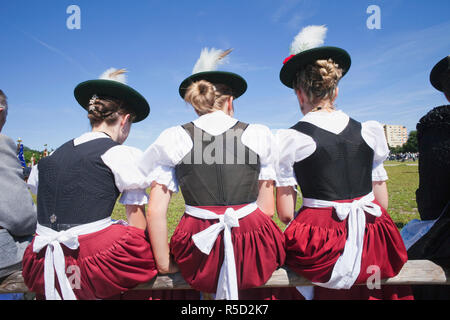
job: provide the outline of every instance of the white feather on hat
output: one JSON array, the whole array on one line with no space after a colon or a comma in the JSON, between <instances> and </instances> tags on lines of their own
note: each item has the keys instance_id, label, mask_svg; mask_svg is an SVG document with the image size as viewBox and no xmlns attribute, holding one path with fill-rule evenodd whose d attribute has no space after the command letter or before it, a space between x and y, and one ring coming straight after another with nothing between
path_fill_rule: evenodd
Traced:
<instances>
[{"instance_id":1,"label":"white feather on hat","mask_svg":"<svg viewBox=\"0 0 450 320\"><path fill-rule=\"evenodd\" d=\"M127 77L125 73L128 71L126 69L122 69L110 68L104 72L99 78L99 79L106 80L111 80L123 83L124 84L126 84L127 80Z\"/></svg>"},{"instance_id":2,"label":"white feather on hat","mask_svg":"<svg viewBox=\"0 0 450 320\"><path fill-rule=\"evenodd\" d=\"M192 74L195 74L201 72L211 71L215 71L220 63L221 64L227 61L225 59L232 50L233 49L223 50L213 48L209 49L204 47L201 52L200 58L199 58L194 66Z\"/></svg>"},{"instance_id":3,"label":"white feather on hat","mask_svg":"<svg viewBox=\"0 0 450 320\"><path fill-rule=\"evenodd\" d=\"M297 35L292 43L290 47L290 52L292 55L296 55L303 51L315 48L320 46L324 44L324 40L328 29L324 25L320 26L312 25L303 28Z\"/></svg>"}]
</instances>

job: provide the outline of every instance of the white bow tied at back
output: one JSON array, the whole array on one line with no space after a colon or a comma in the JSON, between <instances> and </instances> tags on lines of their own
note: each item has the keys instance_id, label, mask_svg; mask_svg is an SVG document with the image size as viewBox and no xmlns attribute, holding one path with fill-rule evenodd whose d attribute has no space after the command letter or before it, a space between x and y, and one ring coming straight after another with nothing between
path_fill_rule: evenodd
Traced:
<instances>
[{"instance_id":1,"label":"white bow tied at back","mask_svg":"<svg viewBox=\"0 0 450 320\"><path fill-rule=\"evenodd\" d=\"M33 252L37 253L46 247L44 266L44 272L45 294L47 300L61 300L61 297L56 289L55 282L55 271L57 276L63 299L66 300L77 300L66 274L65 257L61 244L72 250L78 249L79 245L78 236L98 231L110 226L113 222L109 217L95 222L74 227L67 230L58 232L50 228L38 224L36 231L37 235L34 240L33 247Z\"/></svg>"},{"instance_id":2,"label":"white bow tied at back","mask_svg":"<svg viewBox=\"0 0 450 320\"><path fill-rule=\"evenodd\" d=\"M186 206L186 213L192 216L202 219L218 219L219 222L192 236L193 241L200 251L209 255L213 247L218 236L223 229L224 233L224 260L220 270L216 294L216 299L238 300L238 291L236 267L234 251L231 234L232 227L239 227L239 220L253 212L258 208L256 203L252 203L240 209L236 210L228 207L223 215L219 215L211 211L191 206Z\"/></svg>"},{"instance_id":3,"label":"white bow tied at back","mask_svg":"<svg viewBox=\"0 0 450 320\"><path fill-rule=\"evenodd\" d=\"M333 269L332 274L328 282L324 283L313 283L316 285L328 288L337 289L348 289L352 287L360 273L362 253L363 251L366 222L365 212L377 217L382 216L382 210L378 205L372 202L375 198L372 192L358 200L348 203L343 203L305 198L303 202L303 206L313 208L333 207L336 211L338 218L342 221L348 218L348 233L343 253L338 259Z\"/></svg>"}]
</instances>

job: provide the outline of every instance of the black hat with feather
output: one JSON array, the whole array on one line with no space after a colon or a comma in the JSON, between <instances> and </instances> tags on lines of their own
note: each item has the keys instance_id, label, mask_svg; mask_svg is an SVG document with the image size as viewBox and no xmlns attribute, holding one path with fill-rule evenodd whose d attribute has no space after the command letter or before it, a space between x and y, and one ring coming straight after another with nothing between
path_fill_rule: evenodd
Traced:
<instances>
[{"instance_id":1,"label":"black hat with feather","mask_svg":"<svg viewBox=\"0 0 450 320\"><path fill-rule=\"evenodd\" d=\"M89 109L90 102L93 97L109 97L124 101L127 107L136 114L135 123L143 120L150 114L150 106L144 97L137 91L126 84L126 69L120 69L110 68L101 75L99 79L91 80L80 83L74 90L74 95L79 104L85 109Z\"/></svg>"},{"instance_id":2,"label":"black hat with feather","mask_svg":"<svg viewBox=\"0 0 450 320\"><path fill-rule=\"evenodd\" d=\"M337 47L323 46L327 30L326 26L319 26L314 25L303 28L294 39L290 47L290 51L291 55L284 60L282 68L280 72L280 79L283 84L289 88L293 88L293 82L298 71L309 64L313 64L315 61L330 58L342 68L343 72L343 76L347 73L351 65L351 59L349 54L343 49Z\"/></svg>"},{"instance_id":3,"label":"black hat with feather","mask_svg":"<svg viewBox=\"0 0 450 320\"><path fill-rule=\"evenodd\" d=\"M224 63L227 56L231 53L232 49L225 50L225 51L213 48L210 49L204 48L201 53L200 57L197 61L195 65L191 76L187 77L181 84L179 88L179 93L183 100L189 86L194 82L201 80L205 80L215 84L223 84L227 86L232 90L234 98L237 98L244 94L247 89L247 83L242 77L235 73L222 71L217 71L218 65Z\"/></svg>"}]
</instances>

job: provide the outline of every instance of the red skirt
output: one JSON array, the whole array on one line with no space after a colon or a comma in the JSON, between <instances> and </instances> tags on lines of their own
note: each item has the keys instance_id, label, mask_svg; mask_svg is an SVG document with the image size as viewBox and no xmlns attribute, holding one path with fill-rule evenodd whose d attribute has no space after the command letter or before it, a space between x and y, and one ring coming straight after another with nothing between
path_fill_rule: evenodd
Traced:
<instances>
[{"instance_id":1,"label":"red skirt","mask_svg":"<svg viewBox=\"0 0 450 320\"><path fill-rule=\"evenodd\" d=\"M232 228L232 240L234 249L238 284L240 290L256 287L264 284L276 269L284 264L285 258L285 250L283 233L270 217L264 214L261 210L257 209L252 213L239 220L240 227ZM206 220L193 217L185 213L173 234L170 244L171 252L186 282L193 288L203 292L212 293L216 292L220 269L224 259L223 232L219 234L214 246L209 255L202 253L196 246L191 238L195 234L218 222L218 220ZM218 214L223 214L228 207L200 207L200 208L212 211ZM245 206L229 206L236 210Z\"/></svg>"},{"instance_id":2,"label":"red skirt","mask_svg":"<svg viewBox=\"0 0 450 320\"><path fill-rule=\"evenodd\" d=\"M325 283L330 279L332 271L337 260L343 252L347 238L347 220L340 221L333 208L313 208L303 207L295 218L285 230L286 244L287 249L286 264L290 269L305 277L313 282ZM365 283L373 274L373 266L379 267L380 279L395 277L408 259L406 249L398 229L386 211L380 206L383 214L378 218L366 213L366 225L360 273L355 283ZM316 287L315 292L315 299L319 299L323 293L328 299L336 293L336 296L348 294L349 298L353 299L357 296L370 298L372 291L378 297L398 299L398 294L390 288L390 294L384 295L376 290L371 290L364 286L355 286L349 290L335 290ZM406 287L407 292L399 295L403 297L412 298L412 292L409 286L398 289L403 291ZM339 202L351 202L354 200L336 201ZM370 292L363 294L361 290ZM379 204L376 200L372 202Z\"/></svg>"},{"instance_id":3,"label":"red skirt","mask_svg":"<svg viewBox=\"0 0 450 320\"><path fill-rule=\"evenodd\" d=\"M113 225L102 230L86 235L79 236L79 249L71 250L62 245L65 258L66 269L70 266L78 266L80 280L73 290L78 299L106 299L117 296L123 292L133 288L139 284L147 282L157 275L157 270L150 244L144 230L129 226ZM23 275L25 283L30 290L40 295L45 295L44 278L44 270L45 248L38 253L33 252L33 241L26 250L23 259ZM73 268L69 268L67 275L69 279L73 276ZM58 281L55 273L55 283L59 291Z\"/></svg>"}]
</instances>

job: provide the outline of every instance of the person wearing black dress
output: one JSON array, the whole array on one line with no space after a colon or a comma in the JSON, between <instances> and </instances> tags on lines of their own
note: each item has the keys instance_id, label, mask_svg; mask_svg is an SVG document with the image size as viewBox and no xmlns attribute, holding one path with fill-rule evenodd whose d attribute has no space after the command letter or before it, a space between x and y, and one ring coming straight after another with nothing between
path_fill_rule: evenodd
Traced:
<instances>
[{"instance_id":1,"label":"person wearing black dress","mask_svg":"<svg viewBox=\"0 0 450 320\"><path fill-rule=\"evenodd\" d=\"M416 193L416 199L421 220L413 220L402 229L402 236L408 251L408 259L413 260L430 260L445 268L450 268L450 105L443 105L433 109L421 118L417 126L419 153L419 187ZM447 56L435 65L430 75L430 82L437 90L442 92L450 103L450 56ZM423 285L414 287L414 293L415 299L423 300L450 299L450 286Z\"/></svg>"}]
</instances>

